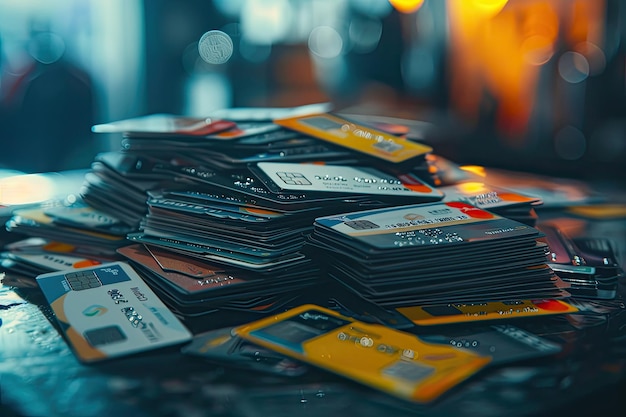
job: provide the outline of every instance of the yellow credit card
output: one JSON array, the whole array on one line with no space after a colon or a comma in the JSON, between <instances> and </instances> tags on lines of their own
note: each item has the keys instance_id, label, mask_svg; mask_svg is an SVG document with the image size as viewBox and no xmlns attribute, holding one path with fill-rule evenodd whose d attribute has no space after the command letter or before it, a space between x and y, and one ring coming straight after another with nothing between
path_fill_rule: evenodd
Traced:
<instances>
[{"instance_id":1,"label":"yellow credit card","mask_svg":"<svg viewBox=\"0 0 626 417\"><path fill-rule=\"evenodd\" d=\"M428 343L411 334L376 324L360 322L319 306L308 304L234 329L237 335L252 342L288 356L319 367L406 400L422 403L430 402L483 368L491 361L491 357L482 356L467 350L449 345Z\"/></svg>"},{"instance_id":2,"label":"yellow credit card","mask_svg":"<svg viewBox=\"0 0 626 417\"><path fill-rule=\"evenodd\" d=\"M326 113L315 114L274 120L275 124L318 138L331 143L393 163L402 163L414 158L432 152L431 147L404 139L372 128L357 124L340 117Z\"/></svg>"},{"instance_id":3,"label":"yellow credit card","mask_svg":"<svg viewBox=\"0 0 626 417\"><path fill-rule=\"evenodd\" d=\"M457 304L442 304L422 306L416 306L397 308L396 310L414 323L423 326L494 320L562 314L566 314L578 312L578 308L564 301L556 299L544 299L540 300L517 300L511 301Z\"/></svg>"}]
</instances>

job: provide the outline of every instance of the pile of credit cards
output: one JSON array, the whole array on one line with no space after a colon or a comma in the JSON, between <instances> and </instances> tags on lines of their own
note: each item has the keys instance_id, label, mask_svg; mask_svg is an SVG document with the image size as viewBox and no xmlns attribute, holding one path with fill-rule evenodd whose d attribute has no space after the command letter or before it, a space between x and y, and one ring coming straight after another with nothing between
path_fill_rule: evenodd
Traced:
<instances>
[{"instance_id":1,"label":"pile of credit cards","mask_svg":"<svg viewBox=\"0 0 626 417\"><path fill-rule=\"evenodd\" d=\"M382 306L399 307L454 302L470 303L501 300L505 298L519 299L560 298L568 294L562 291L563 284L546 264L547 245L538 241L540 234L535 228L461 202L441 202L354 212L316 218L314 233L309 237L307 251L313 259L322 260L329 275L365 298Z\"/></svg>"},{"instance_id":2,"label":"pile of credit cards","mask_svg":"<svg viewBox=\"0 0 626 417\"><path fill-rule=\"evenodd\" d=\"M267 120L211 120L155 115L93 127L96 132L123 132L122 150L97 155L82 189L82 198L90 206L114 216L135 229L126 236L134 245L118 252L143 273L161 297L178 313L187 318L196 318L227 309L268 312L280 307L297 293L320 282L320 266L301 251L317 217L351 211L440 201L445 195L429 183L426 156L432 148L386 133L367 129L333 114L318 113ZM178 282L171 275L182 271L153 267L166 259L185 259L212 274L201 276L188 275ZM120 190L115 198L109 198L112 190ZM202 283L181 284L192 279Z\"/></svg>"},{"instance_id":3,"label":"pile of credit cards","mask_svg":"<svg viewBox=\"0 0 626 417\"><path fill-rule=\"evenodd\" d=\"M5 275L5 282L18 283L22 286L32 286L34 277L41 274L68 268L79 268L119 259L118 249L129 244L127 236L133 228L111 216L95 209L81 202L77 202L70 205L58 204L51 204L40 207L22 208L14 211L12 216L5 224L6 229L17 236L24 235L25 239L18 239L5 245L0 254L0 265Z\"/></svg>"},{"instance_id":4,"label":"pile of credit cards","mask_svg":"<svg viewBox=\"0 0 626 417\"><path fill-rule=\"evenodd\" d=\"M154 166L159 160L149 156L124 152L106 152L96 155L91 165L91 169L85 176L83 185L80 191L81 197L86 204L97 210L114 215L116 219L135 229L147 211L146 200L148 191L173 185L170 176L158 173L153 170Z\"/></svg>"},{"instance_id":5,"label":"pile of credit cards","mask_svg":"<svg viewBox=\"0 0 626 417\"><path fill-rule=\"evenodd\" d=\"M97 154L80 188L80 201L17 210L6 224L7 230L25 237L3 247L0 260L7 284L42 288L81 360L93 361L192 340L181 352L242 368L294 377L308 372L310 365L335 372L404 399L427 403L488 365L557 353L561 347L508 324L482 326L471 333L452 329L419 337L404 332L438 325L577 313L569 297L606 300L615 298L622 273L609 242L601 239L570 239L554 225L538 223L539 198L455 174L455 164L433 154L433 148L383 123L367 124L367 118L330 113L327 104L285 109L226 109L216 118L196 118L159 114L94 126L94 132L123 134L120 150ZM110 321L105 312L132 301L133 306ZM505 346L510 355L484 350L491 345ZM373 364L359 369L350 359ZM334 355L345 359L333 362L323 359ZM433 354L415 357L416 350Z\"/></svg>"},{"instance_id":6,"label":"pile of credit cards","mask_svg":"<svg viewBox=\"0 0 626 417\"><path fill-rule=\"evenodd\" d=\"M432 148L380 121L368 125L363 117L328 112L327 103L286 109L253 110L227 109L219 112L219 118L199 118L157 114L93 126L94 132L122 134L121 149L96 155L80 189L81 202L16 212L7 224L8 230L47 241L38 245L19 243L3 251L3 267L17 276L49 272L52 265L84 265L84 258L98 263L122 258L132 264L176 313L188 320L230 310L264 313L276 311L302 294L312 295L322 282L335 288L334 294L325 293L322 300L355 317L379 317L381 322L402 324L394 309L427 303L499 301L505 296L519 300L538 298L564 298L572 282L558 277L547 264L547 243L538 241L535 207L542 203L539 198L496 187L465 176L454 181L454 163L432 154ZM65 253L58 253L59 242L64 244ZM346 230L338 231L335 221L341 223Z\"/></svg>"}]
</instances>

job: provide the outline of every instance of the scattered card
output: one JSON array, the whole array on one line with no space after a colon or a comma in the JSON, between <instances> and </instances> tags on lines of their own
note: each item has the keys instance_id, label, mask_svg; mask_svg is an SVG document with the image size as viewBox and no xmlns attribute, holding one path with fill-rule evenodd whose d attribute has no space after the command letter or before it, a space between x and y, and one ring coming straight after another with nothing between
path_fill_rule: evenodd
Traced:
<instances>
[{"instance_id":1,"label":"scattered card","mask_svg":"<svg viewBox=\"0 0 626 417\"><path fill-rule=\"evenodd\" d=\"M67 340L70 344L78 359L84 362L93 362L187 342L191 339L191 334L153 292L128 264L121 262L114 262L93 267L43 274L37 277L37 282L53 311Z\"/></svg>"},{"instance_id":2,"label":"scattered card","mask_svg":"<svg viewBox=\"0 0 626 417\"><path fill-rule=\"evenodd\" d=\"M422 403L433 401L442 394L482 369L490 362L490 358L448 345L432 344L422 341L416 336L383 326L356 321L333 311L314 305L304 305L285 312L235 329L236 334L249 341L381 390L406 400Z\"/></svg>"}]
</instances>

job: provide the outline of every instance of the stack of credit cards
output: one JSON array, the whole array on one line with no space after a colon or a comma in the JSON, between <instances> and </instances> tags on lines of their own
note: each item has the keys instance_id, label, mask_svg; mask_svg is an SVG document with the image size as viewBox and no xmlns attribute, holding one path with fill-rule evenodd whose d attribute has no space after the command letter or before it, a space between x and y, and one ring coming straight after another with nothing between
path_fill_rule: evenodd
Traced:
<instances>
[{"instance_id":1,"label":"stack of credit cards","mask_svg":"<svg viewBox=\"0 0 626 417\"><path fill-rule=\"evenodd\" d=\"M303 106L290 112L267 112L260 118L244 118L234 112L222 112L219 119L185 117L163 114L156 114L99 125L92 127L93 132L107 133L114 132L123 133L122 147L124 151L145 155L161 155L176 156L192 163L206 165L214 169L233 170L239 169L251 163L266 161L309 161L314 160L327 162L337 160L345 162L354 160L349 151L327 142L284 128L273 122L272 116L281 116L316 110L316 108Z\"/></svg>"},{"instance_id":2,"label":"stack of credit cards","mask_svg":"<svg viewBox=\"0 0 626 417\"><path fill-rule=\"evenodd\" d=\"M129 244L125 236L133 229L108 214L99 211L79 201L69 206L60 205L22 209L14 211L12 216L6 224L8 231L32 237L38 237L53 241L65 243L75 247L88 248L91 253L108 257L115 254L116 248Z\"/></svg>"},{"instance_id":3,"label":"stack of credit cards","mask_svg":"<svg viewBox=\"0 0 626 417\"><path fill-rule=\"evenodd\" d=\"M104 262L115 260L115 256L107 256L82 246L75 246L61 242L51 241L41 238L34 237L16 241L6 245L0 255L0 269L4 275L2 283L22 288L31 288L36 287L35 278L41 274L56 271L81 268L94 265L98 265Z\"/></svg>"},{"instance_id":4,"label":"stack of credit cards","mask_svg":"<svg viewBox=\"0 0 626 417\"><path fill-rule=\"evenodd\" d=\"M315 219L314 234L309 236L304 252L325 265L330 276L366 299L387 307L403 307L443 303L457 303L550 298L561 298L569 294L563 289L566 285L557 277L546 262L547 244L537 241L541 234L537 229L462 202L438 202L348 213Z\"/></svg>"},{"instance_id":5,"label":"stack of credit cards","mask_svg":"<svg viewBox=\"0 0 626 417\"><path fill-rule=\"evenodd\" d=\"M7 223L7 230L26 236L4 247L0 255L0 268L18 283L22 278L41 288L79 360L91 362L189 342L181 353L227 366L291 377L303 376L317 367L417 404L430 403L487 367L557 354L562 348L502 319L577 313L579 308L563 299L571 295L604 299L616 297L618 277L624 276L609 242L603 239L571 239L551 224L534 228L541 199L486 183L433 154L430 147L419 143L421 126L401 130L393 121L330 113L327 104L288 109L234 109L217 112L212 119L159 114L94 126L94 132L123 134L120 151L98 153L84 179L79 203L17 210ZM501 320L497 325L480 321Z\"/></svg>"},{"instance_id":6,"label":"stack of credit cards","mask_svg":"<svg viewBox=\"0 0 626 417\"><path fill-rule=\"evenodd\" d=\"M300 251L306 236L312 232L314 219L319 215L366 207L386 207L401 203L439 200L443 195L415 178L401 180L370 168L288 163L258 163L245 177L206 169L168 166L163 168L195 184L190 190L163 190L149 192L148 213L142 221L139 232L129 234L128 238L147 247L160 250L161 256L177 257L204 263L205 268L222 271L228 279L226 283L217 280L214 286L193 284L194 289L172 286L171 277L154 268L139 268L167 304L185 317L197 317L226 309L265 312L292 300L295 295L320 282L319 266ZM122 249L120 253L126 256L140 256L141 245ZM191 286L192 280L188 277L182 280ZM144 250L143 259L149 258Z\"/></svg>"},{"instance_id":7,"label":"stack of credit cards","mask_svg":"<svg viewBox=\"0 0 626 417\"><path fill-rule=\"evenodd\" d=\"M162 183L174 177L181 182L180 169L208 170L243 177L249 176L249 167L265 162L316 163L335 165L373 167L388 174L414 176L428 182L430 178L425 158L433 148L366 125L358 124L338 115L318 112L328 110L328 105L321 104L282 109L251 111L224 111L219 113L220 119L186 117L163 114L156 114L93 126L92 131L102 133L123 133L122 148L119 152L102 153L96 157L81 193L84 200L94 207L105 212L114 213L127 224L135 226L146 211L146 191L178 187Z\"/></svg>"},{"instance_id":8,"label":"stack of credit cards","mask_svg":"<svg viewBox=\"0 0 626 417\"><path fill-rule=\"evenodd\" d=\"M68 206L62 204L14 210L12 217L6 222L6 227L9 232L24 235L24 239L19 239L6 245L0 253L0 268L8 277L9 281L23 287L32 286L37 275L72 268L78 268L112 261L120 258L116 251L120 247L128 244L126 236L132 229L118 220L94 209L80 201Z\"/></svg>"},{"instance_id":9,"label":"stack of credit cards","mask_svg":"<svg viewBox=\"0 0 626 417\"><path fill-rule=\"evenodd\" d=\"M262 272L270 272L278 267L305 262L305 257L299 252L305 237L312 229L314 219L318 216L352 210L441 200L442 194L414 177L405 176L402 180L368 167L363 168L347 166L286 163L267 163L252 165L246 173L227 173L199 167L161 167L161 169L195 184L189 191L168 191L151 192L148 201L149 211L141 225L141 232L129 235L132 241L161 246L226 265Z\"/></svg>"},{"instance_id":10,"label":"stack of credit cards","mask_svg":"<svg viewBox=\"0 0 626 417\"><path fill-rule=\"evenodd\" d=\"M150 156L127 152L104 152L97 155L91 165L91 170L85 174L84 182L80 190L81 197L88 205L100 211L114 216L131 228L136 229L140 221L147 212L146 200L148 190L173 186L170 176L157 173L153 171L154 165L168 159L159 155Z\"/></svg>"},{"instance_id":11,"label":"stack of credit cards","mask_svg":"<svg viewBox=\"0 0 626 417\"><path fill-rule=\"evenodd\" d=\"M121 249L119 253L128 258L171 308L185 318L198 317L225 310L265 311L289 300L291 296L319 281L319 267L300 251L316 217L347 211L438 201L444 196L420 178L421 172L403 172L404 167L419 167L432 149L325 112L327 105L260 112L223 112L213 119L195 118L158 114L94 126L94 132L123 134L121 151L98 154L81 192L83 199L90 205L120 218L135 229L126 234L128 239L138 244ZM165 271L154 266L155 258L183 258L219 275L177 277L182 271ZM345 140L347 126L350 140Z\"/></svg>"},{"instance_id":12,"label":"stack of credit cards","mask_svg":"<svg viewBox=\"0 0 626 417\"><path fill-rule=\"evenodd\" d=\"M300 268L284 268L275 270L272 274L263 274L232 267L228 268L206 260L196 258L152 245L132 244L118 250L150 286L166 305L191 327L197 328L204 321L204 326L211 323L205 320L208 317L228 317L229 321L252 319L256 316L277 311L295 299L309 287L317 282L317 270L311 268L307 271Z\"/></svg>"},{"instance_id":13,"label":"stack of credit cards","mask_svg":"<svg viewBox=\"0 0 626 417\"><path fill-rule=\"evenodd\" d=\"M549 246L550 250L547 260L549 265L562 280L570 285L568 290L574 297L598 299L612 299L616 297L620 278L624 276L623 270L619 264L610 240L603 238L571 238L555 225L548 223L542 223L537 227L546 235L543 239Z\"/></svg>"},{"instance_id":14,"label":"stack of credit cards","mask_svg":"<svg viewBox=\"0 0 626 417\"><path fill-rule=\"evenodd\" d=\"M344 162L354 160L349 152L338 147L318 141L314 138L305 137L295 132L284 129L272 122L256 122L252 123L238 123L234 128L200 138L196 137L156 137L126 133L122 142L122 146L125 151L146 154L158 154L169 153L197 164L204 164L216 169L239 169L251 163L270 161L278 161L293 162L315 160L330 162L335 160Z\"/></svg>"},{"instance_id":15,"label":"stack of credit cards","mask_svg":"<svg viewBox=\"0 0 626 417\"><path fill-rule=\"evenodd\" d=\"M434 242L433 249L420 248L428 258L437 253L441 262L419 263L410 255L405 262L403 244L415 245L410 237L379 258L362 262L352 250L331 254L337 261L329 269L330 275L353 293L365 298L362 304L338 295L328 302L356 317L373 311L390 313L375 321L402 324L392 307L449 301L500 300L505 295L516 300L567 295L564 284L545 263L547 244L536 241L540 234L530 226L525 234L518 227L535 225L535 208L542 200L464 177L457 180L443 178L430 147L406 138L406 132L387 128L386 124L369 123L367 119L329 113L327 107L306 106L285 111L226 111L211 119L158 114L95 126L94 132L123 132L122 151L98 154L83 188L83 198L92 206L119 217L134 228L126 237L136 244L119 252L125 256L154 260L154 251L204 264L211 270L227 271L230 276L266 283L280 280L287 295L311 286L319 275L320 261L314 256L333 250L337 238L317 233L310 237L315 220L340 214L433 203L442 200L448 208L475 213L489 213L498 219L471 219L498 230L486 235L484 243L442 245ZM247 300L244 308L278 304L256 293L253 285L241 289L237 296L211 298L202 292L175 285L163 273L131 260L171 307L182 315L193 317L229 308L252 293L258 303ZM423 269L419 286L397 273L410 271L417 266ZM440 227L422 229L433 243ZM465 228L465 219L445 226ZM308 240L306 252L301 249Z\"/></svg>"}]
</instances>

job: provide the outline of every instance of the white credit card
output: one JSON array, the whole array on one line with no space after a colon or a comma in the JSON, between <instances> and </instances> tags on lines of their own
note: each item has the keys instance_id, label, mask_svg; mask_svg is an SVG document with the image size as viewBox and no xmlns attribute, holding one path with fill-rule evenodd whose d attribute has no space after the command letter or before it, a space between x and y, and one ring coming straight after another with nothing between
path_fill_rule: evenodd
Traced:
<instances>
[{"instance_id":1,"label":"white credit card","mask_svg":"<svg viewBox=\"0 0 626 417\"><path fill-rule=\"evenodd\" d=\"M534 197L524 195L514 191L492 186L481 182L467 182L440 187L437 189L444 194L443 202L454 201L460 201L468 203L480 208L489 210L504 207L510 207L522 205L527 205L532 206L541 204L541 199Z\"/></svg>"},{"instance_id":2,"label":"white credit card","mask_svg":"<svg viewBox=\"0 0 626 417\"><path fill-rule=\"evenodd\" d=\"M418 204L371 210L322 217L315 219L315 226L331 230L340 236L344 235L378 249L400 250L409 247L422 248L466 244L473 241L484 241L514 238L534 238L539 236L539 232L532 227L478 208L464 202L446 202L443 203Z\"/></svg>"},{"instance_id":3,"label":"white credit card","mask_svg":"<svg viewBox=\"0 0 626 417\"><path fill-rule=\"evenodd\" d=\"M429 186L414 176L405 175L401 178L390 175L369 167L361 167L345 166L290 163L261 162L257 164L258 168L282 190L334 192L362 194L401 196L429 197L435 200L444 197L441 192Z\"/></svg>"},{"instance_id":4,"label":"white credit card","mask_svg":"<svg viewBox=\"0 0 626 417\"><path fill-rule=\"evenodd\" d=\"M37 277L37 282L55 314L60 326L78 359L84 362L93 362L181 343L191 340L192 335L129 265L123 262L113 262L93 267L68 270L43 274Z\"/></svg>"},{"instance_id":5,"label":"white credit card","mask_svg":"<svg viewBox=\"0 0 626 417\"><path fill-rule=\"evenodd\" d=\"M97 260L79 256L59 254L46 252L36 253L27 253L11 252L6 255L14 260L30 264L40 268L57 271L69 269L77 269L102 264Z\"/></svg>"}]
</instances>

